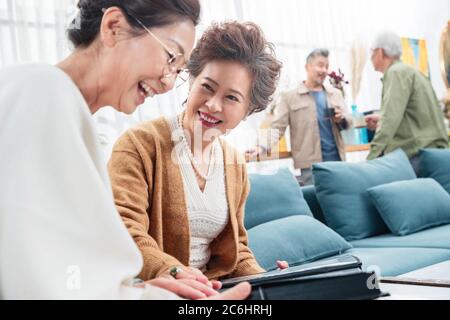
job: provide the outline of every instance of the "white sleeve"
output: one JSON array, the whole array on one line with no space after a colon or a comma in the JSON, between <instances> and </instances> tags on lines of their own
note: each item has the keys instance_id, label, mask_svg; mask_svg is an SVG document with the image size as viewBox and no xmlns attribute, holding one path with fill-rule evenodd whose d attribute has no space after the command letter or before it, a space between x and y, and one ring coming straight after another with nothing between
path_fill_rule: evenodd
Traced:
<instances>
[{"instance_id":1,"label":"white sleeve","mask_svg":"<svg viewBox=\"0 0 450 320\"><path fill-rule=\"evenodd\" d=\"M13 86L10 78L7 85L0 77L0 134L0 236L0 299L99 299L142 298L146 290L131 288L126 284L138 274L142 266L141 255L115 208L106 169L100 155L96 133L91 116L81 95L65 75L47 75L44 82L42 77L29 74L25 82Z\"/></svg>"}]
</instances>

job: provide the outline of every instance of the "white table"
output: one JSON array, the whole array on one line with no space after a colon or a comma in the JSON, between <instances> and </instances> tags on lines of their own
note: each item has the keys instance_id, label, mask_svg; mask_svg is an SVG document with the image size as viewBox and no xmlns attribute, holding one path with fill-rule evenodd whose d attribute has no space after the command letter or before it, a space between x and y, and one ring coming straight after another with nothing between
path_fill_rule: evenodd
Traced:
<instances>
[{"instance_id":1,"label":"white table","mask_svg":"<svg viewBox=\"0 0 450 320\"><path fill-rule=\"evenodd\" d=\"M379 300L450 300L450 288L446 287L442 287L423 285L400 284L394 283L380 283L380 287L381 291L390 293L391 296L379 298ZM432 280L442 280L450 282L450 260L420 269L398 276L397 278L409 279Z\"/></svg>"}]
</instances>

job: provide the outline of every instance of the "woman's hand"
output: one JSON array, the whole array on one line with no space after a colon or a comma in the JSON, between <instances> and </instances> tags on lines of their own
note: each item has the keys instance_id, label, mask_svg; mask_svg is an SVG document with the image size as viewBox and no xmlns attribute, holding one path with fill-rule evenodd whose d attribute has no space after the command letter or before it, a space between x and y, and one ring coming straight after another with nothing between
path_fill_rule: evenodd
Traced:
<instances>
[{"instance_id":1,"label":"woman's hand","mask_svg":"<svg viewBox=\"0 0 450 320\"><path fill-rule=\"evenodd\" d=\"M216 290L220 290L222 287L222 283L220 281L212 280L211 282L213 286L213 289Z\"/></svg>"},{"instance_id":2,"label":"woman's hand","mask_svg":"<svg viewBox=\"0 0 450 320\"><path fill-rule=\"evenodd\" d=\"M282 261L278 260L277 263L278 268L281 270L289 268L289 265L287 261Z\"/></svg>"},{"instance_id":3,"label":"woman's hand","mask_svg":"<svg viewBox=\"0 0 450 320\"><path fill-rule=\"evenodd\" d=\"M196 280L202 283L211 287L212 287L212 285L209 281L207 277L198 269L190 267L182 266L173 266L164 272L158 275L165 277L172 277L176 279L191 279Z\"/></svg>"},{"instance_id":4,"label":"woman's hand","mask_svg":"<svg viewBox=\"0 0 450 320\"><path fill-rule=\"evenodd\" d=\"M219 293L211 287L193 279L184 278L180 279L176 279L172 277L161 276L152 280L146 281L145 284L153 285L172 292L183 298L190 299L201 299L218 295Z\"/></svg>"},{"instance_id":5,"label":"woman's hand","mask_svg":"<svg viewBox=\"0 0 450 320\"><path fill-rule=\"evenodd\" d=\"M222 286L221 282L219 281L214 280L210 281L208 279L199 269L190 267L182 267L182 270L185 270L196 277L195 279L200 282L205 284L210 287L211 287L215 290L219 290Z\"/></svg>"},{"instance_id":6,"label":"woman's hand","mask_svg":"<svg viewBox=\"0 0 450 320\"><path fill-rule=\"evenodd\" d=\"M242 300L248 297L251 291L251 287L249 283L245 282L239 284L234 287L227 290L222 293L216 292L206 297L204 293L200 290L195 289L191 284L184 282L187 281L196 281L191 279L184 279L178 280L173 278L163 277L159 277L144 283L155 286L169 291L176 294L181 297L188 299L196 299L219 300ZM217 281L212 281L215 282L221 283Z\"/></svg>"},{"instance_id":7,"label":"woman's hand","mask_svg":"<svg viewBox=\"0 0 450 320\"><path fill-rule=\"evenodd\" d=\"M221 293L206 298L206 300L241 300L246 299L249 295L251 291L251 287L249 283L247 282L243 282Z\"/></svg>"},{"instance_id":8,"label":"woman's hand","mask_svg":"<svg viewBox=\"0 0 450 320\"><path fill-rule=\"evenodd\" d=\"M182 266L177 266L169 269L165 272L160 275L161 277L169 279L174 279L178 281L180 285L172 288L183 291L178 292L168 289L170 291L174 292L179 295L185 298L190 299L198 299L207 297L218 294L217 290L221 289L221 283L217 281L209 281L207 277L198 269L190 267ZM173 286L171 281L168 285Z\"/></svg>"}]
</instances>

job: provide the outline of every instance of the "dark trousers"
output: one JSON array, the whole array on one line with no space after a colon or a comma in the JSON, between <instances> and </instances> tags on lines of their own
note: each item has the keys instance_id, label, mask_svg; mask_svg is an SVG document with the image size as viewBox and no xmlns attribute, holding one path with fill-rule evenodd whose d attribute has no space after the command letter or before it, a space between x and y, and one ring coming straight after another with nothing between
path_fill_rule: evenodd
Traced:
<instances>
[{"instance_id":1,"label":"dark trousers","mask_svg":"<svg viewBox=\"0 0 450 320\"><path fill-rule=\"evenodd\" d=\"M300 176L296 176L297 180L300 185L300 186L304 186L313 185L312 169L301 169L301 174Z\"/></svg>"}]
</instances>

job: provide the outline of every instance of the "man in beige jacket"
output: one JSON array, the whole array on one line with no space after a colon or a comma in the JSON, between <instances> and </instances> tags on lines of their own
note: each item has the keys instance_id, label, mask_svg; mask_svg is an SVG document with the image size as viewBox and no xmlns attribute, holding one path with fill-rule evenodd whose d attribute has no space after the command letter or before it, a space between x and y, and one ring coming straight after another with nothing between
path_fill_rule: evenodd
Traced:
<instances>
[{"instance_id":1,"label":"man in beige jacket","mask_svg":"<svg viewBox=\"0 0 450 320\"><path fill-rule=\"evenodd\" d=\"M341 135L341 131L351 126L351 119L345 112L345 102L342 94L339 90L332 87L325 86L324 82L328 74L329 66L329 51L325 49L316 49L308 55L306 65L307 79L294 89L280 93L275 102L275 115L270 123L270 136L266 142L262 142L250 156L265 153L284 135L286 128L290 127L291 148L295 169L301 169L300 184L305 185L312 184L311 166L315 163L326 161L345 161L345 146Z\"/></svg>"}]
</instances>

